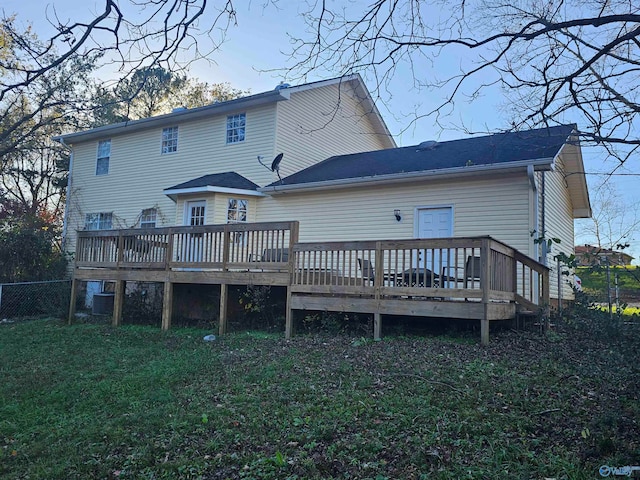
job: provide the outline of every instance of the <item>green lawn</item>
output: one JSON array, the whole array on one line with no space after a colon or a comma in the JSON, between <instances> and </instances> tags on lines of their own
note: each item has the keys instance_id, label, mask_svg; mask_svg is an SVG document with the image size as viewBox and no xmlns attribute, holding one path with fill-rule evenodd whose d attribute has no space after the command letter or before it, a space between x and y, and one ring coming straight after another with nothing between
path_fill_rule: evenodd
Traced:
<instances>
[{"instance_id":1,"label":"green lawn","mask_svg":"<svg viewBox=\"0 0 640 480\"><path fill-rule=\"evenodd\" d=\"M118 329L96 324L65 325L56 320L0 324L0 477L4 479L222 479L226 478L285 479L445 479L546 478L569 479L597 478L599 465L637 465L640 458L640 373L637 360L640 343L638 332L599 340L582 333L554 333L547 337L528 332L507 332L494 335L490 347L480 347L474 337L389 337L380 342L342 336L301 336L287 342L280 336L253 333L231 334L210 343L203 342L204 330L176 329L165 334L152 327L125 326Z\"/></svg>"}]
</instances>

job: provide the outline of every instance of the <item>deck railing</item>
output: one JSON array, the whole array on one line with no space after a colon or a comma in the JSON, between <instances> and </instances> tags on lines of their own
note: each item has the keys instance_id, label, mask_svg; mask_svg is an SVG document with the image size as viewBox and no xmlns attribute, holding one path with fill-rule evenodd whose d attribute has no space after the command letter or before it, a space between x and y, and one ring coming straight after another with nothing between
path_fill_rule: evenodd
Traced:
<instances>
[{"instance_id":1,"label":"deck railing","mask_svg":"<svg viewBox=\"0 0 640 480\"><path fill-rule=\"evenodd\" d=\"M288 253L298 238L298 222L269 222L263 223L213 225L93 231L78 231L76 251L76 267L158 269L173 269L196 268L231 270L264 267L267 261L269 269L289 269Z\"/></svg>"},{"instance_id":2,"label":"deck railing","mask_svg":"<svg viewBox=\"0 0 640 480\"><path fill-rule=\"evenodd\" d=\"M306 243L298 243L293 247L292 293L363 295L379 298L399 296L491 301L518 301L530 307L548 304L549 298L548 268L506 245L488 237L416 239L406 240Z\"/></svg>"},{"instance_id":3,"label":"deck railing","mask_svg":"<svg viewBox=\"0 0 640 480\"><path fill-rule=\"evenodd\" d=\"M270 271L291 272L291 293L370 296L376 298L398 297L429 298L475 301L502 301L517 302L533 309L549 303L549 275L546 267L505 244L488 237L450 238L341 242L298 243L298 222L293 222L256 223L94 231L79 231L76 253L76 267L88 268L179 270L202 269L233 271Z\"/></svg>"}]
</instances>

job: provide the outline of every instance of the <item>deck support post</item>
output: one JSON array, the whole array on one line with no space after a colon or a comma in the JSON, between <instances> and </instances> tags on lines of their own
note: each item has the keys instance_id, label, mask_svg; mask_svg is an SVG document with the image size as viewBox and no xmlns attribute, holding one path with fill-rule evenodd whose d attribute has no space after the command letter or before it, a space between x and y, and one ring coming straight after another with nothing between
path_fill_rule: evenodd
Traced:
<instances>
[{"instance_id":1,"label":"deck support post","mask_svg":"<svg viewBox=\"0 0 640 480\"><path fill-rule=\"evenodd\" d=\"M75 317L76 309L76 300L77 294L78 280L74 278L72 279L71 286L70 299L68 317L68 325L72 324Z\"/></svg>"},{"instance_id":2,"label":"deck support post","mask_svg":"<svg viewBox=\"0 0 640 480\"><path fill-rule=\"evenodd\" d=\"M291 308L291 285L287 285L286 300L285 325L285 337L287 340L291 339L294 333L293 328L293 311Z\"/></svg>"},{"instance_id":3,"label":"deck support post","mask_svg":"<svg viewBox=\"0 0 640 480\"><path fill-rule=\"evenodd\" d=\"M163 302L162 313L161 329L165 331L169 330L171 326L172 315L173 301L173 294L174 286L172 282L166 281L164 284Z\"/></svg>"},{"instance_id":4,"label":"deck support post","mask_svg":"<svg viewBox=\"0 0 640 480\"><path fill-rule=\"evenodd\" d=\"M483 317L481 320L481 344L486 347L489 343L489 336L490 322L488 318L488 305L484 303L483 313Z\"/></svg>"},{"instance_id":5,"label":"deck support post","mask_svg":"<svg viewBox=\"0 0 640 480\"><path fill-rule=\"evenodd\" d=\"M115 290L112 321L112 326L117 327L121 325L123 307L125 282L122 280L116 280L115 285Z\"/></svg>"},{"instance_id":6,"label":"deck support post","mask_svg":"<svg viewBox=\"0 0 640 480\"><path fill-rule=\"evenodd\" d=\"M491 238L483 238L481 245L481 259L480 286L482 290L482 299L483 309L481 321L481 344L485 346L489 344L489 329L490 325L489 316L489 305L490 299L489 294L491 287L492 269L490 252L491 252Z\"/></svg>"},{"instance_id":7,"label":"deck support post","mask_svg":"<svg viewBox=\"0 0 640 480\"><path fill-rule=\"evenodd\" d=\"M374 340L381 340L381 333L382 323L380 311L381 297L380 289L384 284L384 255L382 247L382 244L379 240L375 245L375 266L374 281L376 310L374 313Z\"/></svg>"},{"instance_id":8,"label":"deck support post","mask_svg":"<svg viewBox=\"0 0 640 480\"><path fill-rule=\"evenodd\" d=\"M228 293L228 284L221 284L220 291L220 302L219 325L219 335L225 334L227 329L227 315Z\"/></svg>"},{"instance_id":9,"label":"deck support post","mask_svg":"<svg viewBox=\"0 0 640 480\"><path fill-rule=\"evenodd\" d=\"M381 334L382 324L381 315L379 312L375 312L374 315L374 340L378 341L381 340Z\"/></svg>"}]
</instances>

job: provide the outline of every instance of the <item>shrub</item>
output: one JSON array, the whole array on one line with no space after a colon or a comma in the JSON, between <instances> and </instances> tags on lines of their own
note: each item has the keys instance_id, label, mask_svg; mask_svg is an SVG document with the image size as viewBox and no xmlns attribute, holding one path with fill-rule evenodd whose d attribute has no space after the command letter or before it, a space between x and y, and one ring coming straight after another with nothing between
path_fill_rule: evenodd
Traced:
<instances>
[{"instance_id":1,"label":"shrub","mask_svg":"<svg viewBox=\"0 0 640 480\"><path fill-rule=\"evenodd\" d=\"M6 218L0 221L0 283L6 283L60 279L65 277L66 273L68 260L67 256L56 247L56 234L53 228L43 220L32 216L24 216L17 218Z\"/></svg>"}]
</instances>

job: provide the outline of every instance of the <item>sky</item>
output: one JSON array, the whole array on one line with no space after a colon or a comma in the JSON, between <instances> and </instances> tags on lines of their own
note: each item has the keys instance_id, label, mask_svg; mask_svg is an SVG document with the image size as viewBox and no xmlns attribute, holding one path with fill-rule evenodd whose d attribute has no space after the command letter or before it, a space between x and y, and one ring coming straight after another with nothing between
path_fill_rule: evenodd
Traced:
<instances>
[{"instance_id":1,"label":"sky","mask_svg":"<svg viewBox=\"0 0 640 480\"><path fill-rule=\"evenodd\" d=\"M203 60L190 64L189 76L211 83L228 82L235 88L258 93L272 89L282 81L294 82L286 76L286 68L293 64L289 54L292 47L290 37L305 37L305 25L299 15L306 2L278 1L265 7L266 0L246 2L235 2L238 23L229 27L226 41L219 50L210 54L208 62ZM436 105L439 99L436 92L418 91L412 88L411 74L400 69L382 94L375 101L399 147L416 144L426 140L450 140L467 136L461 127L477 131L500 130L508 127L507 118L501 111L506 99L498 89L485 89L482 95L470 103L460 101L445 122L444 130L429 117L414 122L414 111L428 111ZM16 13L18 22L31 23L35 32L42 36L51 29L46 17L52 18L54 11L61 20L82 18L87 19L104 8L104 3L98 0L54 0L4 0L1 7L6 14ZM607 186L619 194L623 208L640 203L640 176L632 176L640 173L640 154L626 163L628 168L617 171L628 175L609 177ZM611 171L616 163L605 161L606 156L602 150L595 147L583 146L583 155L590 189L602 181L603 177L590 173ZM640 231L629 239L633 246L628 250L636 259L634 264L640 264ZM576 244L591 242L590 238L579 234L588 220L576 222ZM437 76L443 74L430 64L418 65L420 74ZM445 58L438 68L456 67L457 58ZM305 80L314 81L337 75L324 72ZM370 89L373 85L370 78L365 71L363 76ZM574 119L566 118L568 124Z\"/></svg>"}]
</instances>

